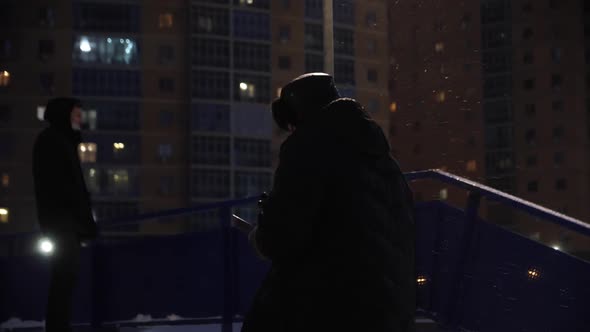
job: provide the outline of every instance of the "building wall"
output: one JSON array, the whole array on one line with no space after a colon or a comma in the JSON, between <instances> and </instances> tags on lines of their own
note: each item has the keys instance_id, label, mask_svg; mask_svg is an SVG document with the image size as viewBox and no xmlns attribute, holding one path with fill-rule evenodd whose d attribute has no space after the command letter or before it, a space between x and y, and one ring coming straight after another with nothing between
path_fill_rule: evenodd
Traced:
<instances>
[{"instance_id":1,"label":"building wall","mask_svg":"<svg viewBox=\"0 0 590 332\"><path fill-rule=\"evenodd\" d=\"M11 72L11 85L0 89L0 105L7 105L0 135L10 137L8 147L12 152L0 161L0 169L9 182L0 194L0 207L7 205L10 211L9 222L0 225L8 231L29 230L36 227L36 220L31 173L31 154L34 138L44 125L38 118L37 107L45 105L48 99L57 96L75 96L83 100L85 114L95 114L95 119L86 121L83 133L85 143L97 143L98 154L82 163L89 187L93 194L94 206L98 219L181 206L188 204L186 184L187 169L186 154L187 146L186 115L188 107L187 99L186 40L185 35L187 18L185 1L150 2L142 7L131 2L116 1L98 2L75 2L63 0L49 3L7 1L2 4L5 19L0 33L3 49L2 69ZM106 38L111 38L110 46L122 38L124 44L128 38L138 50L130 64L121 57L121 49L108 51ZM161 63L159 53L160 45L171 45L174 55L171 63ZM166 143L171 144L172 156L164 158L160 157L159 146ZM162 110L171 113L169 125L163 126L159 120ZM172 89L161 90L160 83L162 76L172 81ZM161 13L171 13L172 23L160 25ZM124 143L119 156L113 151L115 143ZM88 39L88 45L81 46L81 37ZM127 16L116 20L117 15L124 12ZM10 43L10 52L6 51L6 40ZM137 81L122 81L137 76ZM178 231L178 226L167 230ZM126 230L136 231L135 226Z\"/></svg>"},{"instance_id":2,"label":"building wall","mask_svg":"<svg viewBox=\"0 0 590 332\"><path fill-rule=\"evenodd\" d=\"M484 169L482 101L480 39L480 11L478 3L456 1L452 3L435 2L427 4L420 4L413 2L397 2L389 1L389 45L391 57L389 64L391 101L390 110L390 139L394 154L399 160L404 172L438 168L479 181L483 181ZM446 199L463 207L467 194L432 182L417 182L412 184L417 200Z\"/></svg>"}]
</instances>

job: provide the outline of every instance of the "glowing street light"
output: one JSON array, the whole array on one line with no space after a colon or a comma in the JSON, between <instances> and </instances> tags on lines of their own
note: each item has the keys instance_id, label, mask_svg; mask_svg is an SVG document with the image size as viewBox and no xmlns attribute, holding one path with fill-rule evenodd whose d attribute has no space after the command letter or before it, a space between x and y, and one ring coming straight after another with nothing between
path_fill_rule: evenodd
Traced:
<instances>
[{"instance_id":1,"label":"glowing street light","mask_svg":"<svg viewBox=\"0 0 590 332\"><path fill-rule=\"evenodd\" d=\"M240 88L240 90L245 91L248 89L248 84L243 82L241 82L239 86Z\"/></svg>"},{"instance_id":2,"label":"glowing street light","mask_svg":"<svg viewBox=\"0 0 590 332\"><path fill-rule=\"evenodd\" d=\"M54 249L54 244L49 240L50 239L44 238L40 240L38 246L40 252L45 255L50 255L53 253Z\"/></svg>"}]
</instances>

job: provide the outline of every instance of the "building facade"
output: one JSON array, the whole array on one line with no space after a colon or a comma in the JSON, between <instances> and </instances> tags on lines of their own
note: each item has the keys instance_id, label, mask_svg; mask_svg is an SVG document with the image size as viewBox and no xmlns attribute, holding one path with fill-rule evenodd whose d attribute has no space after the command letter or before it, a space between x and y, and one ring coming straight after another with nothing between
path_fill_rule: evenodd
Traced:
<instances>
[{"instance_id":1,"label":"building facade","mask_svg":"<svg viewBox=\"0 0 590 332\"><path fill-rule=\"evenodd\" d=\"M407 170L441 168L483 182L498 189L583 220L590 220L590 211L586 202L590 196L589 174L588 87L587 63L588 5L583 1L525 1L483 0L476 2L459 1L451 2L434 1L425 3L390 2L391 51L394 59L392 66L392 142ZM568 232L490 202L485 213L489 218L533 238L564 248L580 248L587 239L578 239ZM429 184L416 187L419 194L426 192L427 199L438 197L455 202L464 201L464 194L451 192Z\"/></svg>"},{"instance_id":2,"label":"building facade","mask_svg":"<svg viewBox=\"0 0 590 332\"><path fill-rule=\"evenodd\" d=\"M83 141L79 151L88 188L92 195L96 217L100 220L109 220L147 212L254 195L270 189L279 146L287 135L274 126L269 106L284 84L304 73L324 70L324 36L323 1L211 0L138 1L132 0L61 0L27 3L10 0L1 4L0 27L0 232L30 231L36 227L30 153L35 137L45 124L41 121L47 99L59 96L75 96L83 101ZM384 129L389 128L388 63L386 1L333 0L334 14L335 79L342 94L359 100ZM137 226L106 227L106 231L156 233L206 229L217 224L217 213L213 211L189 218L164 219ZM256 218L256 208L238 210L245 218Z\"/></svg>"}]
</instances>

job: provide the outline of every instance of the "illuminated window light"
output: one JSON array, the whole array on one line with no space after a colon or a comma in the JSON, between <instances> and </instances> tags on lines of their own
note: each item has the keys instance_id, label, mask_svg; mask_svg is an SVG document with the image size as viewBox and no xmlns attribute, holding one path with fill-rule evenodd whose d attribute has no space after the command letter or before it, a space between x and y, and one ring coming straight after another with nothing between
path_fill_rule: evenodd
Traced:
<instances>
[{"instance_id":1,"label":"illuminated window light","mask_svg":"<svg viewBox=\"0 0 590 332\"><path fill-rule=\"evenodd\" d=\"M243 82L241 82L239 86L240 88L240 90L244 91L248 90L248 84Z\"/></svg>"},{"instance_id":2,"label":"illuminated window light","mask_svg":"<svg viewBox=\"0 0 590 332\"><path fill-rule=\"evenodd\" d=\"M447 200L448 198L448 189L444 188L446 189L441 189L439 195L440 199L443 200Z\"/></svg>"},{"instance_id":3,"label":"illuminated window light","mask_svg":"<svg viewBox=\"0 0 590 332\"><path fill-rule=\"evenodd\" d=\"M422 286L426 284L428 280L427 279L425 276L418 276L417 279L417 284L420 286Z\"/></svg>"},{"instance_id":4,"label":"illuminated window light","mask_svg":"<svg viewBox=\"0 0 590 332\"><path fill-rule=\"evenodd\" d=\"M115 150L123 150L125 147L124 143L113 143L113 146Z\"/></svg>"},{"instance_id":5,"label":"illuminated window light","mask_svg":"<svg viewBox=\"0 0 590 332\"><path fill-rule=\"evenodd\" d=\"M446 99L446 93L443 91L441 91L436 94L436 99L439 103L443 103Z\"/></svg>"},{"instance_id":6,"label":"illuminated window light","mask_svg":"<svg viewBox=\"0 0 590 332\"><path fill-rule=\"evenodd\" d=\"M8 223L9 214L9 210L6 208L0 208L0 223Z\"/></svg>"},{"instance_id":7,"label":"illuminated window light","mask_svg":"<svg viewBox=\"0 0 590 332\"><path fill-rule=\"evenodd\" d=\"M528 271L528 278L532 280L536 280L540 278L541 274L539 270L534 268L530 268Z\"/></svg>"},{"instance_id":8,"label":"illuminated window light","mask_svg":"<svg viewBox=\"0 0 590 332\"><path fill-rule=\"evenodd\" d=\"M397 112L398 108L398 106L396 102L392 102L390 105L390 112L394 113Z\"/></svg>"},{"instance_id":9,"label":"illuminated window light","mask_svg":"<svg viewBox=\"0 0 590 332\"><path fill-rule=\"evenodd\" d=\"M477 161L475 160L469 160L467 164L467 171L472 172L478 171L477 170Z\"/></svg>"},{"instance_id":10,"label":"illuminated window light","mask_svg":"<svg viewBox=\"0 0 590 332\"><path fill-rule=\"evenodd\" d=\"M79 157L81 162L84 163L92 163L96 162L97 150L97 144L95 143L80 143L79 148L78 146L79 152Z\"/></svg>"},{"instance_id":11,"label":"illuminated window light","mask_svg":"<svg viewBox=\"0 0 590 332\"><path fill-rule=\"evenodd\" d=\"M43 121L44 121L45 107L46 106L37 106L37 116L38 120Z\"/></svg>"},{"instance_id":12,"label":"illuminated window light","mask_svg":"<svg viewBox=\"0 0 590 332\"><path fill-rule=\"evenodd\" d=\"M5 87L9 85L10 83L11 75L8 71L4 70L5 71L0 72L0 86Z\"/></svg>"},{"instance_id":13,"label":"illuminated window light","mask_svg":"<svg viewBox=\"0 0 590 332\"><path fill-rule=\"evenodd\" d=\"M1 184L3 188L5 188L9 187L10 183L10 178L9 174L3 173L1 179Z\"/></svg>"},{"instance_id":14,"label":"illuminated window light","mask_svg":"<svg viewBox=\"0 0 590 332\"><path fill-rule=\"evenodd\" d=\"M169 28L173 27L174 22L174 18L172 13L164 13L159 15L159 28Z\"/></svg>"},{"instance_id":15,"label":"illuminated window light","mask_svg":"<svg viewBox=\"0 0 590 332\"><path fill-rule=\"evenodd\" d=\"M80 46L79 47L82 52L87 53L92 51L92 49L89 41L87 37L82 37L80 42Z\"/></svg>"},{"instance_id":16,"label":"illuminated window light","mask_svg":"<svg viewBox=\"0 0 590 332\"><path fill-rule=\"evenodd\" d=\"M443 52L444 50L444 44L443 42L439 42L435 44L435 51L439 53Z\"/></svg>"}]
</instances>

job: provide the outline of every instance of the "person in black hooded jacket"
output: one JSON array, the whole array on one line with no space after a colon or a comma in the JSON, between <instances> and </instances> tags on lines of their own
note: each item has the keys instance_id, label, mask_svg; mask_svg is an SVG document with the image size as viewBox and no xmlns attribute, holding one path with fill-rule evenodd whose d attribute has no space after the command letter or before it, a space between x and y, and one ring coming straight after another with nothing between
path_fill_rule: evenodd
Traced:
<instances>
[{"instance_id":1,"label":"person in black hooded jacket","mask_svg":"<svg viewBox=\"0 0 590 332\"><path fill-rule=\"evenodd\" d=\"M51 279L49 289L46 317L46 331L51 332L57 331L64 332L70 331L70 317L73 292L78 276L81 241L92 239L97 236L97 227L91 212L90 196L85 184L78 154L78 146L81 141L80 129L81 121L80 101L72 98L56 98L49 101L46 107L44 118L50 124L38 136L35 142L33 152L33 172L38 219L42 233L54 243L54 252L51 258Z\"/></svg>"},{"instance_id":2,"label":"person in black hooded jacket","mask_svg":"<svg viewBox=\"0 0 590 332\"><path fill-rule=\"evenodd\" d=\"M380 331L413 331L415 308L414 229L412 194L397 163L390 154L390 147L381 129L355 100L340 97L331 76L322 72L302 75L285 86L272 106L273 116L278 126L292 133L281 146L279 163L271 192L262 202L258 223L250 238L259 253L271 261L272 267L257 293L243 324L242 332L339 331L375 332Z\"/></svg>"}]
</instances>

